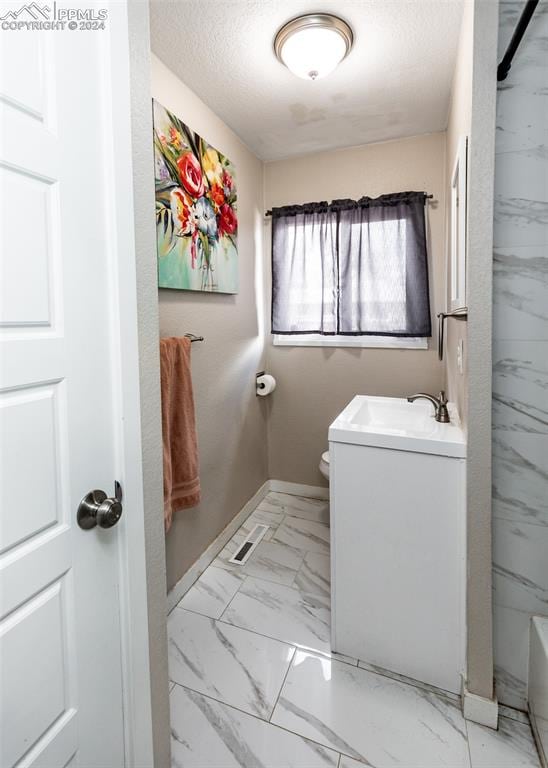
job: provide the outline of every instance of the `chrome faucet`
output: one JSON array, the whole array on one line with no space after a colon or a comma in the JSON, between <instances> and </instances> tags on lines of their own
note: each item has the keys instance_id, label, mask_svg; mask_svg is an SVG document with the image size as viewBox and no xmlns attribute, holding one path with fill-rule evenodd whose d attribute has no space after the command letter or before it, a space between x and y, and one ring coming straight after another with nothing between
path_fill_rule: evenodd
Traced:
<instances>
[{"instance_id":1,"label":"chrome faucet","mask_svg":"<svg viewBox=\"0 0 548 768\"><path fill-rule=\"evenodd\" d=\"M443 423L449 423L450 419L447 407L447 400L444 391L440 391L437 398L431 395L424 393L418 393L412 396L407 397L407 401L411 403L418 399L425 399L429 401L434 405L435 411L435 421Z\"/></svg>"}]
</instances>

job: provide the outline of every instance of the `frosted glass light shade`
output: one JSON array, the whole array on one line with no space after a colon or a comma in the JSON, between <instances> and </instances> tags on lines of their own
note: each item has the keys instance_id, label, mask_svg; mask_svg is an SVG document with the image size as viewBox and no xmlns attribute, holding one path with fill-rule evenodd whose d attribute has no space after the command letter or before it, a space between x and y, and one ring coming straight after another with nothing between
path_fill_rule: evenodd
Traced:
<instances>
[{"instance_id":1,"label":"frosted glass light shade","mask_svg":"<svg viewBox=\"0 0 548 768\"><path fill-rule=\"evenodd\" d=\"M311 14L293 19L282 27L277 34L274 43L275 52L278 58L288 69L301 78L315 80L324 77L334 70L350 51L353 41L353 33L348 24L338 17L327 14Z\"/></svg>"}]
</instances>

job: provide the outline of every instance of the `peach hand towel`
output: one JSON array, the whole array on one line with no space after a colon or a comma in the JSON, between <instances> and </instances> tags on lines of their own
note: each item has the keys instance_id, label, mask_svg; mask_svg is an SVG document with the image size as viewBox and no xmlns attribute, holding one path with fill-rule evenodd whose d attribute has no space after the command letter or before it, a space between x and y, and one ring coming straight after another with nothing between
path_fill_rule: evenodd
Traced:
<instances>
[{"instance_id":1,"label":"peach hand towel","mask_svg":"<svg viewBox=\"0 0 548 768\"><path fill-rule=\"evenodd\" d=\"M200 488L197 441L190 361L191 341L187 338L172 337L160 339L161 390L162 408L164 490L164 519L166 532L170 528L173 513L186 508L196 506L200 501Z\"/></svg>"}]
</instances>

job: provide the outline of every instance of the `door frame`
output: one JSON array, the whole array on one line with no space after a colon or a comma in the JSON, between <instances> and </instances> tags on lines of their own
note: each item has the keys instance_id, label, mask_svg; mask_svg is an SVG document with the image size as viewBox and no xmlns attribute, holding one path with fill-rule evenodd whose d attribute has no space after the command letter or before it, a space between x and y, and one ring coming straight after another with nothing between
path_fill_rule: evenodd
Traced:
<instances>
[{"instance_id":1,"label":"door frame","mask_svg":"<svg viewBox=\"0 0 548 768\"><path fill-rule=\"evenodd\" d=\"M111 238L108 244L112 302L113 378L117 385L114 408L118 423L116 453L117 469L124 491L124 514L119 525L121 643L125 736L125 756L127 768L149 768L169 765L170 756L168 675L167 662L165 539L163 517L162 452L159 367L159 338L154 209L154 188L150 78L149 0L115 0L109 4L108 37L105 41L104 81L111 89L104 95L109 116L103 129L110 135L106 206Z\"/></svg>"}]
</instances>

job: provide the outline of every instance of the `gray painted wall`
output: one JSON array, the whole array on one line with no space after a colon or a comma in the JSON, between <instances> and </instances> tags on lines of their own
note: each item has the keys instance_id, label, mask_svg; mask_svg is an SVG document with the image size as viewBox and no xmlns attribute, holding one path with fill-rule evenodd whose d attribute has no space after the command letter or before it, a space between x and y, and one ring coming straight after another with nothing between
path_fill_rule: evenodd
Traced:
<instances>
[{"instance_id":1,"label":"gray painted wall","mask_svg":"<svg viewBox=\"0 0 548 768\"><path fill-rule=\"evenodd\" d=\"M548 36L548 2L542 0L534 15L507 79L499 85L498 94L495 190L493 368L493 482L495 665L497 695L503 703L526 710L529 623L531 614L548 615L548 153L548 57L546 47ZM499 20L499 56L504 51L523 7L523 2L501 2Z\"/></svg>"},{"instance_id":2,"label":"gray painted wall","mask_svg":"<svg viewBox=\"0 0 548 768\"><path fill-rule=\"evenodd\" d=\"M168 589L174 585L267 479L266 403L255 395L255 373L264 369L263 199L263 165L221 120L157 58L152 56L152 95L235 163L238 195L238 243L240 288L237 295L208 294L163 289L159 291L160 332L162 336L180 335L189 332L204 336L206 341L192 344L192 372L198 435L202 500L198 507L176 513L166 540L167 582ZM155 263L155 254L151 251L151 263Z\"/></svg>"},{"instance_id":3,"label":"gray painted wall","mask_svg":"<svg viewBox=\"0 0 548 768\"><path fill-rule=\"evenodd\" d=\"M270 335L267 339L267 368L277 378L278 386L269 403L269 474L271 478L323 486L325 481L318 469L321 453L328 448L327 434L329 424L356 393L400 397L420 390L437 393L443 384L443 367L438 360L435 336L431 341L429 350L282 347L272 345ZM338 198L357 198L404 190L424 190L434 195L435 204L428 204L429 248L432 317L444 307L445 276L444 233L445 190L445 132L340 150L318 153L265 165L265 204L267 208L286 204ZM266 224L266 270L270 276L270 224Z\"/></svg>"}]
</instances>

